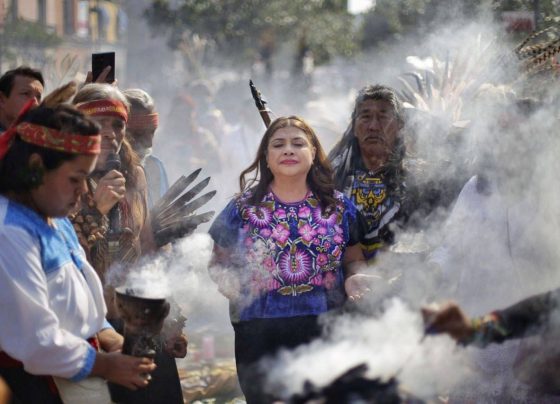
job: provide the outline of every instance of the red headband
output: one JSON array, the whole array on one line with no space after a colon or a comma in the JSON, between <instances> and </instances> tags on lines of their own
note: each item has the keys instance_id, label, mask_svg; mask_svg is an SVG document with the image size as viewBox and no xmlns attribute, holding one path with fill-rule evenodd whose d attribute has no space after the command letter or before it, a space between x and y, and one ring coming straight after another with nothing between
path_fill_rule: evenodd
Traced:
<instances>
[{"instance_id":1,"label":"red headband","mask_svg":"<svg viewBox=\"0 0 560 404\"><path fill-rule=\"evenodd\" d=\"M87 116L112 116L117 117L122 119L126 122L128 119L128 114L127 109L121 101L112 99L107 99L103 100L98 100L80 103L75 106Z\"/></svg>"},{"instance_id":2,"label":"red headband","mask_svg":"<svg viewBox=\"0 0 560 404\"><path fill-rule=\"evenodd\" d=\"M158 113L144 114L131 113L129 119L127 123L127 129L129 130L150 129L154 130L158 128L159 121L159 117Z\"/></svg>"},{"instance_id":3,"label":"red headband","mask_svg":"<svg viewBox=\"0 0 560 404\"><path fill-rule=\"evenodd\" d=\"M23 141L45 148L73 154L81 154L96 155L100 153L101 135L89 135L91 136L70 133L27 122L22 122L10 128L0 136L0 161L4 158L10 147L16 134L18 134Z\"/></svg>"}]
</instances>

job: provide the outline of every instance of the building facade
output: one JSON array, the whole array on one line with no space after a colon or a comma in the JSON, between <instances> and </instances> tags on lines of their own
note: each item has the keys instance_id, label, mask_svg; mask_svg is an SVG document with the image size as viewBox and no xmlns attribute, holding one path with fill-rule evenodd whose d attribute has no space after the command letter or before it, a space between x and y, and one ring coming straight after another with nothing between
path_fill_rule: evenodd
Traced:
<instances>
[{"instance_id":1,"label":"building facade","mask_svg":"<svg viewBox=\"0 0 560 404\"><path fill-rule=\"evenodd\" d=\"M91 52L115 51L117 55L117 74L126 72L126 42L128 19L124 9L119 1L94 0L0 0L0 32L2 45L0 49L0 70L4 71L20 64L27 64L43 70L48 83L55 87L65 80L73 79L75 75L84 75L91 67Z\"/></svg>"}]
</instances>

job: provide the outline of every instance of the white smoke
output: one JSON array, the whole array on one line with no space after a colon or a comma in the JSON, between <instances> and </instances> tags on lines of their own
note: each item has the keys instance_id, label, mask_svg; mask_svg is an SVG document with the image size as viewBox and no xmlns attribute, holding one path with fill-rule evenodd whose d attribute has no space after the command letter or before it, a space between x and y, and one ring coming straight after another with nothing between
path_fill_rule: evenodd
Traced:
<instances>
[{"instance_id":1,"label":"white smoke","mask_svg":"<svg viewBox=\"0 0 560 404\"><path fill-rule=\"evenodd\" d=\"M557 135L558 118L556 106L541 109L529 119L512 122L511 101L516 97L539 94L535 88L529 88L510 53L514 46L503 34L503 27L492 21L489 7L475 21L442 20L437 29L422 35L407 36L352 60L338 59L314 70L313 96L294 106L299 89L285 90L290 78L281 72L267 82L256 82L276 116L297 114L313 124L327 152L348 125L355 95L363 85L379 83L402 88L398 77L414 68L435 73L447 65L453 71L446 94L435 94L429 111L407 109L406 131L419 185L440 184L455 196L474 173L490 177L494 195L480 194L459 206L451 203L432 216L418 218L420 229L404 232L397 228L397 243L392 254L382 254L370 270L395 282L375 289L362 305L373 311L387 297L396 295L406 301L388 303L380 317L343 317L328 325L331 332L326 338L267 362L272 391L283 391L284 398L301 390L306 379L321 387L355 365L367 362L370 377L386 379L396 375L403 386L424 399L474 380L463 354L447 337L426 337L421 344L423 328L417 308L423 304L450 298L460 301L469 315L477 315L515 303L518 299L559 286L559 205L560 139ZM238 174L251 163L264 130L246 85L251 74L246 70L208 68L206 76L218 86L230 80L236 84L230 93L220 93L222 109L230 125L216 138L217 151L208 145L192 164L187 158L197 140L187 129L190 121L185 113L169 114L177 102L178 90L192 78L192 72L181 69L178 55L170 55L167 63L136 63L141 81L129 83L131 87L143 87L153 95L163 123L154 140L154 154L165 161L171 181L201 166L213 176L212 186L220 191L211 204L219 212L237 190ZM230 329L227 302L206 273L213 245L208 235L194 234L131 270L125 286L149 294L174 298L188 318L187 331L198 328ZM451 221L441 225L455 207ZM157 79L145 80L147 70ZM165 49L164 39L154 48ZM169 130L175 122L181 131ZM484 376L480 366L473 370Z\"/></svg>"},{"instance_id":2,"label":"white smoke","mask_svg":"<svg viewBox=\"0 0 560 404\"><path fill-rule=\"evenodd\" d=\"M384 312L379 318L360 316L352 316L338 317L330 326L333 330L325 339L319 340L291 351L282 351L277 357L263 361L263 368L269 368L267 376L270 390L279 393L284 400L303 391L305 382L309 381L317 388L324 387L347 371L361 364L368 364L367 378L385 381L397 376L403 388L413 393L420 398L431 398L440 392L451 389L468 374L467 362L464 354L449 337L443 336L425 338L423 323L418 311L411 310L398 300L392 300L386 304Z\"/></svg>"}]
</instances>

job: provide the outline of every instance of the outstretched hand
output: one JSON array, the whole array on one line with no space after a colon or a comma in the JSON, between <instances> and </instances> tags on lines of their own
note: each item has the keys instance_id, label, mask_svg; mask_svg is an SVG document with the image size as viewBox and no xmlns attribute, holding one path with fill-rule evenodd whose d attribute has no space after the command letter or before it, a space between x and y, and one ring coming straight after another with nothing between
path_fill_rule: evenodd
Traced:
<instances>
[{"instance_id":1,"label":"outstretched hand","mask_svg":"<svg viewBox=\"0 0 560 404\"><path fill-rule=\"evenodd\" d=\"M358 274L360 273L348 276L345 281L344 287L349 300L356 301L362 298L365 294L369 293L373 290L374 291L380 287L384 287L385 283L384 279L380 276L371 274Z\"/></svg>"},{"instance_id":2,"label":"outstretched hand","mask_svg":"<svg viewBox=\"0 0 560 404\"><path fill-rule=\"evenodd\" d=\"M446 333L459 342L468 340L472 337L474 330L469 319L455 302L445 304L443 307L437 309L427 308L428 307L422 308L422 313L427 334L428 333Z\"/></svg>"}]
</instances>

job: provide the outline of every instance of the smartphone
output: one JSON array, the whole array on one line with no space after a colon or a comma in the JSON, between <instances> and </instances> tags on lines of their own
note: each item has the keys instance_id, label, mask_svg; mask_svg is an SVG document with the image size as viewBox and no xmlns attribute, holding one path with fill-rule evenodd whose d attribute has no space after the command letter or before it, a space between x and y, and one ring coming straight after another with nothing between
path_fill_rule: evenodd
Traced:
<instances>
[{"instance_id":1,"label":"smartphone","mask_svg":"<svg viewBox=\"0 0 560 404\"><path fill-rule=\"evenodd\" d=\"M103 53L92 53L92 68L93 82L95 82L101 73L107 66L111 66L111 69L106 78L105 82L109 83L113 83L115 80L115 52L107 52Z\"/></svg>"}]
</instances>

